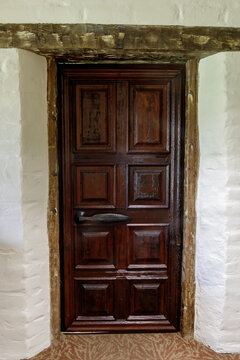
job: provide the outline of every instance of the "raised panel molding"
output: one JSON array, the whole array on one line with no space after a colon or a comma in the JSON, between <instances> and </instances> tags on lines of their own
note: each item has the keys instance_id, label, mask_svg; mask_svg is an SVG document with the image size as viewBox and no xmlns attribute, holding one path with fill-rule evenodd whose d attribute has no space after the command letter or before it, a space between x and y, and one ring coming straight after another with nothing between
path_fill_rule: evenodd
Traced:
<instances>
[{"instance_id":1,"label":"raised panel molding","mask_svg":"<svg viewBox=\"0 0 240 360\"><path fill-rule=\"evenodd\" d=\"M110 226L106 227L98 227L94 226L92 229L88 227L78 226L75 231L75 268L78 269L94 270L115 269L113 253L114 255L114 244L115 240L114 231L113 227Z\"/></svg>"},{"instance_id":2,"label":"raised panel molding","mask_svg":"<svg viewBox=\"0 0 240 360\"><path fill-rule=\"evenodd\" d=\"M116 103L114 87L116 86L112 84L109 85L97 84L88 85L84 84L76 84L75 117L75 145L76 151L104 151L111 152L115 150L115 124L116 120L115 115L115 109Z\"/></svg>"},{"instance_id":3,"label":"raised panel molding","mask_svg":"<svg viewBox=\"0 0 240 360\"><path fill-rule=\"evenodd\" d=\"M139 281L129 281L130 291L130 312L128 320L132 321L141 320L153 319L158 320L165 318L165 297L164 290L165 286L164 282L155 281L153 280L144 281L139 280Z\"/></svg>"},{"instance_id":4,"label":"raised panel molding","mask_svg":"<svg viewBox=\"0 0 240 360\"><path fill-rule=\"evenodd\" d=\"M130 90L130 113L129 136L129 152L139 153L165 153L169 152L169 142L170 134L169 123L170 125L169 116L169 112L166 104L169 102L169 85L146 85L142 84L140 85L131 85Z\"/></svg>"},{"instance_id":5,"label":"raised panel molding","mask_svg":"<svg viewBox=\"0 0 240 360\"><path fill-rule=\"evenodd\" d=\"M115 208L115 165L105 166L97 165L87 166L81 165L83 166L76 166L74 173L75 190L74 197L75 207L86 208Z\"/></svg>"},{"instance_id":6,"label":"raised panel molding","mask_svg":"<svg viewBox=\"0 0 240 360\"><path fill-rule=\"evenodd\" d=\"M139 207L158 208L167 208L169 205L169 166L134 166L130 165L129 168L129 207L135 208Z\"/></svg>"},{"instance_id":7,"label":"raised panel molding","mask_svg":"<svg viewBox=\"0 0 240 360\"><path fill-rule=\"evenodd\" d=\"M76 281L77 293L78 298L76 310L76 320L86 320L90 321L99 320L114 320L113 310L114 290L114 286L112 281L107 282L98 280L98 282L90 281L86 281L82 282L80 281Z\"/></svg>"},{"instance_id":8,"label":"raised panel molding","mask_svg":"<svg viewBox=\"0 0 240 360\"><path fill-rule=\"evenodd\" d=\"M167 269L168 261L168 248L167 248L169 232L169 224L157 225L153 225L145 224L139 225L129 224L128 227L128 269L154 268L163 269Z\"/></svg>"}]
</instances>

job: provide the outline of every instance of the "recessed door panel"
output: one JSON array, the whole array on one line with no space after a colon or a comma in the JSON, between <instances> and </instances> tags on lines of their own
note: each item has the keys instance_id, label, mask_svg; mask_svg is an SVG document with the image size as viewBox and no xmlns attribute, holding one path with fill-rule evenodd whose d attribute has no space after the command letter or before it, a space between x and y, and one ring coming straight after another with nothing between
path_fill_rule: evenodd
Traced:
<instances>
[{"instance_id":1,"label":"recessed door panel","mask_svg":"<svg viewBox=\"0 0 240 360\"><path fill-rule=\"evenodd\" d=\"M84 281L76 280L76 295L77 299L76 304L76 320L82 321L80 320L97 321L102 320L109 321L114 320L114 303L113 305L114 297L114 285L112 281L104 281L100 280L96 281Z\"/></svg>"},{"instance_id":2,"label":"recessed door panel","mask_svg":"<svg viewBox=\"0 0 240 360\"><path fill-rule=\"evenodd\" d=\"M128 241L129 245L128 268L131 269L167 269L168 259L168 243L169 225L151 225L145 224L143 225L128 225Z\"/></svg>"},{"instance_id":3,"label":"recessed door panel","mask_svg":"<svg viewBox=\"0 0 240 360\"><path fill-rule=\"evenodd\" d=\"M103 85L105 84L94 84L90 85L84 84L77 84L75 87L75 116L74 120L75 126L75 142L77 151L114 151L115 145L115 109L116 105L115 100L115 88L113 84Z\"/></svg>"},{"instance_id":4,"label":"recessed door panel","mask_svg":"<svg viewBox=\"0 0 240 360\"><path fill-rule=\"evenodd\" d=\"M163 85L154 85L156 84L149 85L143 84L132 84L130 88L130 127L129 150L131 152L142 153L155 152L165 153L169 151L169 109L168 105L170 92L169 89L169 84Z\"/></svg>"},{"instance_id":5,"label":"recessed door panel","mask_svg":"<svg viewBox=\"0 0 240 360\"><path fill-rule=\"evenodd\" d=\"M129 282L130 292L130 313L127 320L134 321L145 321L149 320L156 321L166 319L165 314L165 286L164 281L152 280L134 280Z\"/></svg>"},{"instance_id":6,"label":"recessed door panel","mask_svg":"<svg viewBox=\"0 0 240 360\"><path fill-rule=\"evenodd\" d=\"M74 170L75 194L74 192L75 207L86 208L115 208L115 166L113 165L108 166L96 165L91 166L77 166Z\"/></svg>"},{"instance_id":7,"label":"recessed door panel","mask_svg":"<svg viewBox=\"0 0 240 360\"><path fill-rule=\"evenodd\" d=\"M133 207L163 208L167 208L169 205L169 165L163 166L156 166L144 165L138 166L130 165L129 168L129 207L135 208Z\"/></svg>"},{"instance_id":8,"label":"recessed door panel","mask_svg":"<svg viewBox=\"0 0 240 360\"><path fill-rule=\"evenodd\" d=\"M75 269L83 269L87 270L90 269L94 270L111 269L115 269L115 263L114 252L116 244L115 243L115 235L113 227L100 226L88 227L77 227L75 230Z\"/></svg>"}]
</instances>

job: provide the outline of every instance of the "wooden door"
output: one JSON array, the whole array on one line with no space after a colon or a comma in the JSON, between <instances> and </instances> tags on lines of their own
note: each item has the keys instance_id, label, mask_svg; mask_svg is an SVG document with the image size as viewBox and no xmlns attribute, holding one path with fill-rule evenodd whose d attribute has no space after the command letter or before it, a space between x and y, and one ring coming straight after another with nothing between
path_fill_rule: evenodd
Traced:
<instances>
[{"instance_id":1,"label":"wooden door","mask_svg":"<svg viewBox=\"0 0 240 360\"><path fill-rule=\"evenodd\" d=\"M179 329L182 220L183 186L183 158L184 124L183 110L184 94L184 67L180 65L156 66L97 66L61 67L62 119L61 123L62 181L61 207L62 211L62 277L63 331L174 331ZM123 223L94 221L91 217L97 214L120 214L130 216L132 221Z\"/></svg>"}]
</instances>

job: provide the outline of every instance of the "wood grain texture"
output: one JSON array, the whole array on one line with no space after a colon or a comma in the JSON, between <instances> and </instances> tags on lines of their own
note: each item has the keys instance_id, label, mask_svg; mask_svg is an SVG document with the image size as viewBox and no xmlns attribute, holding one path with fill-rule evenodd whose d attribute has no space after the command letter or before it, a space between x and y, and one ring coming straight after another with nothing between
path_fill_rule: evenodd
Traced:
<instances>
[{"instance_id":1,"label":"wood grain texture","mask_svg":"<svg viewBox=\"0 0 240 360\"><path fill-rule=\"evenodd\" d=\"M169 165L163 166L153 166L149 165L133 166L132 165L128 167L129 169L129 208L140 208L144 206L146 208L168 208L169 204Z\"/></svg>"},{"instance_id":2,"label":"wood grain texture","mask_svg":"<svg viewBox=\"0 0 240 360\"><path fill-rule=\"evenodd\" d=\"M169 84L163 85L158 85L154 84L150 85L136 85L130 85L130 123L129 125L131 133L131 137L129 139L129 151L136 153L153 153L157 151L161 153L165 152L169 152L169 117L168 106L170 99L170 88ZM148 119L148 121L143 122L142 119Z\"/></svg>"},{"instance_id":3,"label":"wood grain texture","mask_svg":"<svg viewBox=\"0 0 240 360\"><path fill-rule=\"evenodd\" d=\"M55 59L51 58L48 61L48 89L47 93L48 107L48 143L49 165L49 191L48 214L48 229L50 265L50 270L51 312L51 332L53 341L59 340L60 334L60 262L59 239L59 195L58 191L59 185L59 170L58 163L59 165L58 150L58 128L57 97L57 69Z\"/></svg>"},{"instance_id":4,"label":"wood grain texture","mask_svg":"<svg viewBox=\"0 0 240 360\"><path fill-rule=\"evenodd\" d=\"M62 111L62 160L61 215L62 243L63 323L62 327L64 331L174 331L179 330L180 310L181 244L182 237L184 110L183 102L184 76L184 65L138 66L74 66L60 66L61 75ZM74 146L75 128L80 132L76 135L81 139L85 131L81 125L83 117L91 135L98 134L111 123L111 128L115 138L115 128L120 136L116 138L116 152L109 152L108 141L103 144L101 135L94 139L94 147L87 152L76 150ZM106 225L102 228L88 221L91 215L102 213L104 209L113 214L117 212L130 216L135 229L128 231L128 225ZM128 147L129 139L133 138L134 130L143 138L143 146L140 155ZM106 102L106 97L96 96L102 84L117 95L116 102ZM75 222L76 212L83 209L86 213L86 220L84 224ZM132 88L143 93L137 101L128 101ZM75 98L79 88L93 92L87 95L88 101L84 104L84 94ZM114 178L118 167L124 170L121 183ZM128 103L127 114L133 113L134 120L131 127L125 112ZM157 139L151 128L151 120L158 131ZM117 109L110 111L114 119L110 119L107 105ZM157 144L157 147L148 148L146 144ZM116 198L120 208L115 208ZM162 88L168 95L162 96ZM168 140L169 148L166 154L166 147Z\"/></svg>"},{"instance_id":5,"label":"wood grain texture","mask_svg":"<svg viewBox=\"0 0 240 360\"><path fill-rule=\"evenodd\" d=\"M82 226L81 228L76 228L74 237L75 243L75 265L74 263L76 269L83 269L87 270L92 269L100 269L104 270L115 269L116 265L116 260L114 256L114 249L116 245L116 238L114 228L110 226L105 227L103 226L95 226L89 229L86 225L86 227Z\"/></svg>"},{"instance_id":6,"label":"wood grain texture","mask_svg":"<svg viewBox=\"0 0 240 360\"><path fill-rule=\"evenodd\" d=\"M101 150L113 152L115 151L115 143L116 139L115 128L115 112L116 104L115 89L112 84L107 85L98 83L94 85L87 84L83 85L79 84L76 88L75 95L74 108L73 110L76 114L76 118L80 120L74 124L76 136L75 151L92 151Z\"/></svg>"},{"instance_id":7,"label":"wood grain texture","mask_svg":"<svg viewBox=\"0 0 240 360\"><path fill-rule=\"evenodd\" d=\"M195 287L195 251L196 229L196 210L195 206L196 202L197 186L199 163L199 149L198 126L197 108L198 96L198 61L192 60L187 63L186 68L186 121L185 144L184 183L184 224L183 255L183 277L184 281L182 283L182 307L181 328L184 336L192 336L194 327L194 319Z\"/></svg>"},{"instance_id":8,"label":"wood grain texture","mask_svg":"<svg viewBox=\"0 0 240 360\"><path fill-rule=\"evenodd\" d=\"M74 166L73 176L74 180L74 200L75 208L81 208L79 209L90 208L97 208L102 209L115 208L116 190L115 186L116 178L115 171L116 173L116 165L108 165L108 166L96 164L91 166L78 165Z\"/></svg>"},{"instance_id":9,"label":"wood grain texture","mask_svg":"<svg viewBox=\"0 0 240 360\"><path fill-rule=\"evenodd\" d=\"M50 275L51 285L51 328L53 340L57 340L60 335L60 305L59 286L60 282L59 261L58 255L59 253L58 217L55 213L55 208L58 214L58 163L59 161L57 147L57 128L56 93L57 89L56 82L56 74L55 59L50 57L48 69L48 92L49 116L48 131L49 153L49 213L48 217L50 254L50 267L51 271ZM191 89L186 97L186 118L187 124L194 124L186 127L186 139L184 172L185 182L185 196L184 211L186 215L190 206L190 213L195 207L195 196L187 197L186 184L189 189L194 188L193 194L196 190L197 166L193 159L193 176L188 177L188 173L191 172L191 167L188 166L190 158L198 158L198 145L196 134L197 119L195 114L191 118L188 104L191 102L192 114L197 113L197 81L191 79L196 79L196 67L195 62L187 63L187 75L186 79L187 89ZM194 313L194 298L195 294L194 289L195 276L194 269L195 245L194 240L195 234L195 218L185 216L184 221L185 225L185 229L191 227L190 236L194 241L188 241L185 246L186 237L184 236L183 242L184 246L184 253L189 259L185 262L185 256L183 258L183 269L184 275L182 283L182 299L184 306L182 310L182 315L181 328L184 335L193 335ZM121 103L123 108L128 109L123 96L121 100L120 94L126 92L126 82L122 81L118 89L118 98ZM124 254L124 244L122 244L121 256L117 260L120 267L124 266L124 259L126 258ZM124 177L125 167L120 166L117 178L122 183L121 177ZM189 138L194 139L193 144L196 144L190 152ZM118 125L119 138L122 138L121 134L125 130ZM122 299L121 287L119 284L118 288L120 292L117 296ZM124 202L117 207L125 207ZM144 222L144 218L139 217L139 221ZM125 235L120 236L119 232L120 239L123 239ZM119 115L119 122L123 123ZM86 158L86 163L90 160ZM124 117L128 116L127 112ZM96 53L96 61L98 56ZM122 188L123 193L125 188ZM141 158L137 160L141 161ZM119 316L125 316L120 314Z\"/></svg>"},{"instance_id":10,"label":"wood grain texture","mask_svg":"<svg viewBox=\"0 0 240 360\"><path fill-rule=\"evenodd\" d=\"M147 224L133 225L129 224L127 227L128 231L128 239L129 243L128 252L128 268L131 269L157 268L162 269L167 269L168 259L168 253L169 225L151 225Z\"/></svg>"},{"instance_id":11,"label":"wood grain texture","mask_svg":"<svg viewBox=\"0 0 240 360\"><path fill-rule=\"evenodd\" d=\"M109 60L123 60L138 61L142 60L157 61L173 61L177 62L195 58L201 58L222 51L240 51L240 28L218 27L194 27L172 26L116 25L84 24L0 24L0 48L18 48L32 51L43 55L50 56L64 57L69 59L80 58L85 61L92 60L96 61Z\"/></svg>"}]
</instances>

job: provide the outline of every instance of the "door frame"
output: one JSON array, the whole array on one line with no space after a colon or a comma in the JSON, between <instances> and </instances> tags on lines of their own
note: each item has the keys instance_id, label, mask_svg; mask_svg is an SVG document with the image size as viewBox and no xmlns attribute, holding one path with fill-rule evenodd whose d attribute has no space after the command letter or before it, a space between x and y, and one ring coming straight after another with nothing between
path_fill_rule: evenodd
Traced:
<instances>
[{"instance_id":1,"label":"door frame","mask_svg":"<svg viewBox=\"0 0 240 360\"><path fill-rule=\"evenodd\" d=\"M183 226L182 267L181 300L181 333L185 336L193 336L194 318L195 284L195 252L196 218L195 206L197 186L199 154L197 114L198 64L198 60L188 60L186 64L185 95L185 144L184 167L184 193ZM51 326L52 336L54 340L59 340L61 329L60 278L60 250L59 225L60 221L59 216L59 183L61 176L59 173L59 149L58 145L59 119L57 88L57 65L58 61L53 57L48 60L48 111L49 119L48 128L49 150L49 196L48 219L48 226L50 257L51 306ZM141 61L141 64L149 64L149 61ZM132 61L128 64L135 64L140 62ZM109 64L108 60L100 63ZM127 63L118 61L117 64ZM99 61L94 62L90 61L99 65ZM153 63L160 64L160 61Z\"/></svg>"}]
</instances>

